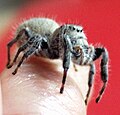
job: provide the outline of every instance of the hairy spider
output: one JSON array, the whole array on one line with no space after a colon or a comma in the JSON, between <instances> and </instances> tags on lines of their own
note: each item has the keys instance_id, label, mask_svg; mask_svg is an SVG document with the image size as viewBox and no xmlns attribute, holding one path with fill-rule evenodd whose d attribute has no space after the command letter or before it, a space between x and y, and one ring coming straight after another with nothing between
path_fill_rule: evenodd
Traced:
<instances>
[{"instance_id":1,"label":"hairy spider","mask_svg":"<svg viewBox=\"0 0 120 115\"><path fill-rule=\"evenodd\" d=\"M103 85L96 100L97 104L101 98L104 91L106 87L108 79L108 53L106 48L102 47L93 48L95 47L93 46L88 44L87 39L81 26L70 24L65 24L61 26L58 25L54 20L46 18L33 18L23 22L17 29L15 38L12 40L7 44L8 52L8 59L7 68L11 68L16 61L18 57L21 52L25 52L24 53L22 57L17 66L12 74L14 75L16 74L18 69L26 58L28 58L28 56L32 56L34 54L37 56L41 56L46 58L55 59L61 58L63 61L63 70L64 68L62 83L60 90L60 93L63 93L65 83L67 75L67 72L69 68L71 59L75 64L82 65L89 65L90 67L88 85L89 88L86 96L85 103L86 104L87 104L92 85L95 72L95 70L94 61L100 57L101 55L101 65L100 63L101 69L101 80L103 81ZM10 54L10 49L14 43L16 43L17 41L19 48L12 62L11 63Z\"/></svg>"}]
</instances>

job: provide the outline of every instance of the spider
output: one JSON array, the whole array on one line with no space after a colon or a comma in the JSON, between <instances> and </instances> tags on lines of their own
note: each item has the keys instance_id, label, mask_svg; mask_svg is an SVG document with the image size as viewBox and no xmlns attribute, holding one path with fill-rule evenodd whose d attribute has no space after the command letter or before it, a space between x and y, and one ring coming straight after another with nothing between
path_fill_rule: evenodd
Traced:
<instances>
[{"instance_id":1,"label":"spider","mask_svg":"<svg viewBox=\"0 0 120 115\"><path fill-rule=\"evenodd\" d=\"M25 21L21 24L19 26L17 29L16 34L14 39L10 41L7 45L8 53L8 59L7 68L11 68L13 66L21 52L24 52L22 57L19 62L12 74L15 75L20 67L24 60L30 56L34 55L44 57L44 58L55 59L61 58L63 61L63 70L64 68L63 75L62 84L60 89L60 93L62 94L64 90L64 86L66 81L67 73L70 65L70 61L72 60L74 64L82 65L88 65L90 66L88 82L88 91L86 96L85 103L87 105L88 100L93 82L93 80L95 72L95 68L94 61L98 59L101 55L101 65L100 63L101 71L101 80L103 81L103 85L96 100L96 103L98 103L102 96L107 84L108 78L108 58L109 60L107 48L103 47L96 47L96 48L93 46L88 44L86 35L85 34L83 30L83 27L76 25L70 24L66 24L59 26L59 24L53 20L48 18L32 18L30 19ZM18 50L12 62L11 63L10 53L10 49L16 42L18 45Z\"/></svg>"}]
</instances>

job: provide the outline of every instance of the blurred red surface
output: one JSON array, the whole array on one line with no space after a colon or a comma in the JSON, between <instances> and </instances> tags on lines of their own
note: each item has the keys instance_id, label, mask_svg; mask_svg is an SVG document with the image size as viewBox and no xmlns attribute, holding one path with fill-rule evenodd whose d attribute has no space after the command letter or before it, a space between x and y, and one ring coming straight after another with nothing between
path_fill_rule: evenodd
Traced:
<instances>
[{"instance_id":1,"label":"blurred red surface","mask_svg":"<svg viewBox=\"0 0 120 115\"><path fill-rule=\"evenodd\" d=\"M69 23L67 22L75 23L79 24L83 26L88 38L89 43L93 43L94 44L99 43L106 47L108 49L110 57L109 77L109 81L108 86L102 99L99 104L95 104L95 97L97 96L99 88L101 88L97 84L101 81L96 79L100 79L99 73L97 73L95 83L95 87L96 87L92 98L88 107L88 115L119 115L120 113L120 101L119 96L120 98L120 93L119 91L120 87L119 66L120 62L119 58L120 54L119 46L120 42L120 1L118 0L65 0L47 0L45 1L38 1L36 4L35 2L27 5L21 8L19 12L17 14L15 19L11 22L9 27L3 35L2 38L3 38L0 42L0 72L2 72L5 67L6 62L7 58L6 51L6 45L11 38L12 32L13 34L12 26L16 25L16 23L19 23L22 19L26 19L32 17L41 17L39 16L55 17L58 22L63 23Z\"/></svg>"}]
</instances>

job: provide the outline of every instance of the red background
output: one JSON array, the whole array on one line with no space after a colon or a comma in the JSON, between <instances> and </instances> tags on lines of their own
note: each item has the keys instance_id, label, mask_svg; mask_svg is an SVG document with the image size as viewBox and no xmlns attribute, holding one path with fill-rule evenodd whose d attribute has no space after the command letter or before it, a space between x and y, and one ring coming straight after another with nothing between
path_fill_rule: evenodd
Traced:
<instances>
[{"instance_id":1,"label":"red background","mask_svg":"<svg viewBox=\"0 0 120 115\"><path fill-rule=\"evenodd\" d=\"M23 7L18 11L17 15L14 19L14 21L10 23L10 26L9 26L7 31L2 35L3 40L0 40L0 72L2 72L5 67L6 62L7 58L6 51L6 45L11 38L10 38L13 32L12 27L14 25L19 22L20 22L20 18L21 19L27 18L35 16L37 17L42 15L43 16L56 17L57 22L68 23L68 22L75 23L77 22L83 26L88 38L89 43L93 43L94 44L99 43L106 47L108 49L110 58L109 62L109 81L108 86L102 99L99 104L95 104L95 97L97 96L99 88L100 78L98 70L97 73L95 80L95 90L87 110L88 111L88 115L119 115L120 113L120 98L119 100L120 94L120 85L119 81L120 81L119 73L120 53L119 49L120 39L120 4L119 0L65 0L40 0L42 1L36 3L36 2L29 4Z\"/></svg>"}]
</instances>

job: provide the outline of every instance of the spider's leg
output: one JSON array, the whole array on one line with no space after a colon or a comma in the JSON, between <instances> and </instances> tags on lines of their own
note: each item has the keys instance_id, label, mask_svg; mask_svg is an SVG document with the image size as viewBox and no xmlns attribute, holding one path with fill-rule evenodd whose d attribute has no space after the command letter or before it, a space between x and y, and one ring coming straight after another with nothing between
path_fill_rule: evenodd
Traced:
<instances>
[{"instance_id":1,"label":"spider's leg","mask_svg":"<svg viewBox=\"0 0 120 115\"><path fill-rule=\"evenodd\" d=\"M93 82L95 71L95 65L94 64L90 64L89 79L88 82L88 86L89 88L86 96L85 103L87 105L88 100L91 90Z\"/></svg>"},{"instance_id":2,"label":"spider's leg","mask_svg":"<svg viewBox=\"0 0 120 115\"><path fill-rule=\"evenodd\" d=\"M66 81L67 73L68 69L64 69L63 77L62 82L62 84L60 90L61 95L62 94L64 90L64 86Z\"/></svg>"},{"instance_id":3,"label":"spider's leg","mask_svg":"<svg viewBox=\"0 0 120 115\"><path fill-rule=\"evenodd\" d=\"M94 46L90 45L88 49L90 51L88 53L84 53L85 55L84 56L85 58L83 64L85 65L91 63L93 60L95 50L94 52Z\"/></svg>"},{"instance_id":4,"label":"spider's leg","mask_svg":"<svg viewBox=\"0 0 120 115\"><path fill-rule=\"evenodd\" d=\"M64 54L63 65L64 71L63 75L62 84L60 90L61 95L62 94L64 90L64 86L66 81L67 73L68 70L70 65L70 52L71 54L70 50L69 46L70 48L69 44L70 45L67 38L64 38Z\"/></svg>"},{"instance_id":5,"label":"spider's leg","mask_svg":"<svg viewBox=\"0 0 120 115\"><path fill-rule=\"evenodd\" d=\"M74 62L73 64L74 69L77 73L78 70Z\"/></svg>"},{"instance_id":6,"label":"spider's leg","mask_svg":"<svg viewBox=\"0 0 120 115\"><path fill-rule=\"evenodd\" d=\"M41 42L38 41L34 42L33 46L27 51L26 51L18 64L16 68L12 74L15 75L16 74L18 69L26 58L31 55L35 53L35 52L38 48L40 43Z\"/></svg>"},{"instance_id":7,"label":"spider's leg","mask_svg":"<svg viewBox=\"0 0 120 115\"><path fill-rule=\"evenodd\" d=\"M100 67L101 65L101 78L103 82L103 85L101 89L97 98L96 97L96 102L97 104L100 100L103 94L107 84L108 78L108 60L109 58L107 49L103 48L95 48L95 55L93 59L93 61L94 61L100 57L101 54L102 56L101 63Z\"/></svg>"},{"instance_id":8,"label":"spider's leg","mask_svg":"<svg viewBox=\"0 0 120 115\"><path fill-rule=\"evenodd\" d=\"M6 66L8 67L6 68L10 68L11 67L10 62L11 61L10 56L10 49L13 45L15 43L20 39L21 39L21 37L24 33L27 37L28 39L30 35L28 30L26 29L24 29L20 31L16 37L7 44L7 49L8 61Z\"/></svg>"},{"instance_id":9,"label":"spider's leg","mask_svg":"<svg viewBox=\"0 0 120 115\"><path fill-rule=\"evenodd\" d=\"M96 102L97 104L100 100L103 94L107 84L108 78L108 58L109 58L107 49L103 48L102 50L103 50L101 62L101 78L103 82L103 85L101 89L97 98L96 97Z\"/></svg>"},{"instance_id":10,"label":"spider's leg","mask_svg":"<svg viewBox=\"0 0 120 115\"><path fill-rule=\"evenodd\" d=\"M19 48L13 60L13 62L9 65L11 68L16 61L20 53L25 50L34 43L35 39L36 41L35 37L31 37L28 41Z\"/></svg>"},{"instance_id":11,"label":"spider's leg","mask_svg":"<svg viewBox=\"0 0 120 115\"><path fill-rule=\"evenodd\" d=\"M61 95L62 94L64 90L64 86L66 81L67 74L68 68L69 70L70 60L70 52L65 51L64 54L63 65L64 71L63 75L62 84L60 90Z\"/></svg>"}]
</instances>

